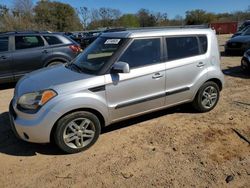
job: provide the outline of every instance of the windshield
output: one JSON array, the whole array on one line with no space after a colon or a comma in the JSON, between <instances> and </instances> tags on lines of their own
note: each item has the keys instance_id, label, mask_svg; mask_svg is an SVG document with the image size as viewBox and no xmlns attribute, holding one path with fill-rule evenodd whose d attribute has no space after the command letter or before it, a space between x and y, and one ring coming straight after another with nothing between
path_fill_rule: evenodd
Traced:
<instances>
[{"instance_id":1,"label":"windshield","mask_svg":"<svg viewBox=\"0 0 250 188\"><path fill-rule=\"evenodd\" d=\"M250 35L250 27L249 27L241 34L244 35Z\"/></svg>"},{"instance_id":2,"label":"windshield","mask_svg":"<svg viewBox=\"0 0 250 188\"><path fill-rule=\"evenodd\" d=\"M113 55L118 49L124 41L124 39L118 38L114 38L98 37L89 47L72 62L72 66L75 66L83 72L89 73L92 74L96 74L110 59Z\"/></svg>"}]
</instances>

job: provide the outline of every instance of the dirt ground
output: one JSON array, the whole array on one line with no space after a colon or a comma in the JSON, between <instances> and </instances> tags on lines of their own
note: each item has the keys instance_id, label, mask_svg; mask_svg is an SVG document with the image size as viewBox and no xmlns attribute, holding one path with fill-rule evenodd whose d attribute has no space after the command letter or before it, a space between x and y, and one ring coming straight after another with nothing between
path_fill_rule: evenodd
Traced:
<instances>
[{"instance_id":1,"label":"dirt ground","mask_svg":"<svg viewBox=\"0 0 250 188\"><path fill-rule=\"evenodd\" d=\"M88 150L82 153L71 155L64 155L52 144L42 145L26 143L15 138L10 128L8 117L8 106L13 94L13 88L6 87L0 91L0 187L129 187L250 187L250 145L240 135L250 140L250 77L241 73L239 66L241 57L222 57L222 69L225 74L226 83L219 102L216 108L210 112L201 114L194 112L189 106L185 105L157 112L114 125L104 130L96 144ZM221 51L225 42L230 35L219 36Z\"/></svg>"}]
</instances>

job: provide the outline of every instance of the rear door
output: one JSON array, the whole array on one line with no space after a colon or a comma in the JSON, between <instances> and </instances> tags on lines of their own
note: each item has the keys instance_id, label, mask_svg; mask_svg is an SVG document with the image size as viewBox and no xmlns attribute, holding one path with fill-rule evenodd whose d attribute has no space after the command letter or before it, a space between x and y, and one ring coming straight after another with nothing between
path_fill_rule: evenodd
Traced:
<instances>
[{"instance_id":1,"label":"rear door","mask_svg":"<svg viewBox=\"0 0 250 188\"><path fill-rule=\"evenodd\" d=\"M17 79L21 76L25 74L34 70L36 70L43 67L44 65L44 60L49 52L51 54L51 50L45 46L45 42L40 35L16 35L15 38L15 49L13 53L13 61L12 65L13 73L15 74L15 78Z\"/></svg>"},{"instance_id":2,"label":"rear door","mask_svg":"<svg viewBox=\"0 0 250 188\"><path fill-rule=\"evenodd\" d=\"M12 61L12 55L9 46L10 42L9 41L9 37L7 36L4 36L0 37L0 84L2 82L12 81L13 77L12 70L10 66L10 65Z\"/></svg>"},{"instance_id":3,"label":"rear door","mask_svg":"<svg viewBox=\"0 0 250 188\"><path fill-rule=\"evenodd\" d=\"M161 49L161 38L149 38L145 39L134 39L134 40L119 59L121 61L128 63L130 67L130 73L112 74L106 74L106 89L108 105L111 118L114 121L127 118L127 117L163 107L165 103L165 64L161 62L162 56Z\"/></svg>"},{"instance_id":4,"label":"rear door","mask_svg":"<svg viewBox=\"0 0 250 188\"><path fill-rule=\"evenodd\" d=\"M48 59L50 62L53 61L68 62L75 58L79 53L79 48L77 48L75 44L71 40L66 37L62 35L43 35L44 40L45 39L52 51L52 53Z\"/></svg>"},{"instance_id":5,"label":"rear door","mask_svg":"<svg viewBox=\"0 0 250 188\"><path fill-rule=\"evenodd\" d=\"M166 67L166 104L167 106L175 104L182 102L189 101L194 95L196 91L198 86L206 80L207 74L208 59L207 50L207 39L206 35L202 36L190 35L192 36L178 36L170 37L165 39L166 43L166 50L165 50L167 58Z\"/></svg>"}]
</instances>

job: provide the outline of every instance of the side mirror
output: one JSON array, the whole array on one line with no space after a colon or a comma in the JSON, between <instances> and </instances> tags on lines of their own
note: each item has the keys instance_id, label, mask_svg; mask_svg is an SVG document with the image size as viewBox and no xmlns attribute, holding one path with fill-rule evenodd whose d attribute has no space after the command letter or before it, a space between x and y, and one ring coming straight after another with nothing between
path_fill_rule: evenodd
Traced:
<instances>
[{"instance_id":1,"label":"side mirror","mask_svg":"<svg viewBox=\"0 0 250 188\"><path fill-rule=\"evenodd\" d=\"M128 63L119 61L119 62L114 63L114 64L111 70L112 73L129 73L130 71L129 65Z\"/></svg>"}]
</instances>

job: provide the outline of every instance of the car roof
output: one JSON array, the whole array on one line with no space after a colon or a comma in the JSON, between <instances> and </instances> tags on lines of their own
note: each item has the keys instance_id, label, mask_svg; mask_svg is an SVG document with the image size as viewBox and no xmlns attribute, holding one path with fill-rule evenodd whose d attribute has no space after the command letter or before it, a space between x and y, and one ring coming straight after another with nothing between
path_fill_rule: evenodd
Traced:
<instances>
[{"instance_id":1,"label":"car roof","mask_svg":"<svg viewBox=\"0 0 250 188\"><path fill-rule=\"evenodd\" d=\"M6 32L0 32L0 36L4 36L15 35L62 35L65 33L61 32L57 32L43 31L10 31Z\"/></svg>"},{"instance_id":2,"label":"car roof","mask_svg":"<svg viewBox=\"0 0 250 188\"><path fill-rule=\"evenodd\" d=\"M205 28L191 28L193 29L187 28L171 28L161 29L155 28L157 29L144 29L128 30L124 31L107 33L104 33L100 36L105 37L126 38L131 38L148 37L167 36L177 35L181 35L204 34L208 34L212 32L214 32L215 31L209 28L203 29Z\"/></svg>"}]
</instances>

